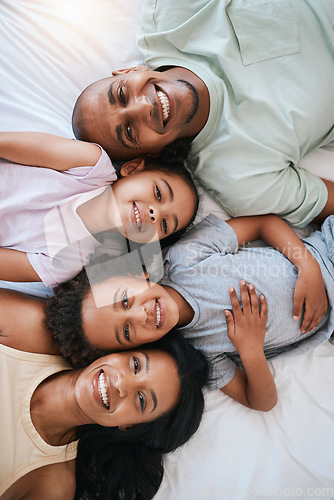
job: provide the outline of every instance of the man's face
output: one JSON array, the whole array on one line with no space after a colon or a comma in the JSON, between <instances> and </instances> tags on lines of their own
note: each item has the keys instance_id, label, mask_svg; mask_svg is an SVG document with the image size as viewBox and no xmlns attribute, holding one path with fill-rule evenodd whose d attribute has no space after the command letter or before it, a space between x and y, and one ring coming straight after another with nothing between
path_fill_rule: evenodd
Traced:
<instances>
[{"instance_id":1,"label":"man's face","mask_svg":"<svg viewBox=\"0 0 334 500\"><path fill-rule=\"evenodd\" d=\"M200 102L196 87L199 79L188 71L181 68L173 68L163 72L149 71L143 66L114 72L113 76L98 81L89 86L80 96L73 113L73 130L78 139L100 144L109 154L114 159L129 159L147 154L154 154L159 152L167 145L179 138L186 137L191 137L197 134L202 127L203 114L200 113ZM185 77L190 76L191 83Z\"/></svg>"}]
</instances>

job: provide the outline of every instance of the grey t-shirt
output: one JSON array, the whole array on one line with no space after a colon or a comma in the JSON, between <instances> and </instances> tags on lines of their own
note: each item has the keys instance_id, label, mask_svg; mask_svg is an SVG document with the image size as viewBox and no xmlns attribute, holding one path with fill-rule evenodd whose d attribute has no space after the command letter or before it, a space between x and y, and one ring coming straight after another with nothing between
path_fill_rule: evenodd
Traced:
<instances>
[{"instance_id":1,"label":"grey t-shirt","mask_svg":"<svg viewBox=\"0 0 334 500\"><path fill-rule=\"evenodd\" d=\"M329 338L334 328L334 314L332 310L334 299L334 268L333 264L334 226L334 216L329 217L325 223L328 237L324 238L324 231L315 233L303 241L314 255L320 264L329 300L328 311L317 328L307 335L300 333L301 321L293 321L293 299L297 273L295 266L278 251L270 247L256 247L239 249L235 232L227 223L211 214L168 250L165 260L165 274L160 284L171 286L181 294L194 310L194 317L190 324L180 330L191 342L194 346L204 351L213 362L213 388L221 388L230 382L235 374L236 364L241 364L240 357L228 337L224 309L231 309L228 287L234 286L238 294L240 280L244 279L254 285L258 295L262 293L267 298L268 312L264 349L267 358L289 353L306 352ZM332 252L332 262L328 255Z\"/></svg>"}]
</instances>

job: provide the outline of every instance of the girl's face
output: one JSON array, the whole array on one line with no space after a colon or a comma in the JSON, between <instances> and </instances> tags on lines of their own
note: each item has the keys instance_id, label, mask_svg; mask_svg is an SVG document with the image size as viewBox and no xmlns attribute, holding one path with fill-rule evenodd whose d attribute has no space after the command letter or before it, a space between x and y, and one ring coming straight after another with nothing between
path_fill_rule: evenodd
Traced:
<instances>
[{"instance_id":1,"label":"girl's face","mask_svg":"<svg viewBox=\"0 0 334 500\"><path fill-rule=\"evenodd\" d=\"M110 216L122 234L132 241L143 243L164 238L189 225L195 212L196 198L191 188L183 178L178 175L170 175L161 171L151 170L136 171L132 174L118 180L112 185L112 199L109 206Z\"/></svg>"},{"instance_id":2,"label":"girl's face","mask_svg":"<svg viewBox=\"0 0 334 500\"><path fill-rule=\"evenodd\" d=\"M120 276L92 286L82 303L82 324L85 337L90 344L99 349L106 350L115 350L130 349L149 342L157 340L167 333L179 322L179 307L163 286L146 281L144 277L134 277Z\"/></svg>"},{"instance_id":3,"label":"girl's face","mask_svg":"<svg viewBox=\"0 0 334 500\"><path fill-rule=\"evenodd\" d=\"M123 427L129 426L139 423L152 421L173 408L178 402L180 395L180 383L177 370L177 366L173 358L163 351L148 351L126 351L109 355L99 359L86 368L82 370L75 384L75 399L80 411L83 423L96 423L103 426L110 427L118 426Z\"/></svg>"}]
</instances>

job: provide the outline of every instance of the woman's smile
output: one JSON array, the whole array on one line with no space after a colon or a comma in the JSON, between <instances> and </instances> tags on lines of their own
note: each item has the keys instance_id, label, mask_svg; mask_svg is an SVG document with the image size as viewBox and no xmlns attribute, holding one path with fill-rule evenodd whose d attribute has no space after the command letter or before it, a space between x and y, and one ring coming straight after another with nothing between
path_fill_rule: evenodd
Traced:
<instances>
[{"instance_id":1,"label":"woman's smile","mask_svg":"<svg viewBox=\"0 0 334 500\"><path fill-rule=\"evenodd\" d=\"M109 404L110 399L108 396L109 383L109 379L108 378L103 370L102 370L94 377L93 381L94 391L94 396L98 403L108 410L110 409L110 402ZM97 386L97 391L96 389Z\"/></svg>"}]
</instances>

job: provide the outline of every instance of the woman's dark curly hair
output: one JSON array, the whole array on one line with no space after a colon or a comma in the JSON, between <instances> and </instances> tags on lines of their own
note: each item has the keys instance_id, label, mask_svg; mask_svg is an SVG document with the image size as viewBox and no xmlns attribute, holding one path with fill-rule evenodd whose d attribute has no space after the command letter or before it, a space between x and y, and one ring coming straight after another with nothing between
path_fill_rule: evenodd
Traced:
<instances>
[{"instance_id":1,"label":"woman's dark curly hair","mask_svg":"<svg viewBox=\"0 0 334 500\"><path fill-rule=\"evenodd\" d=\"M163 477L163 454L173 451L187 441L197 429L200 423L204 406L203 387L207 384L209 373L209 365L203 354L194 348L177 332L173 332L153 343L144 345L145 352L154 349L164 350L176 361L181 387L180 400L175 408L152 422L135 425L124 431L114 428L106 428L96 425L85 426L78 429L79 441L76 472L77 476L77 499L130 500L149 500L156 494Z\"/></svg>"}]
</instances>

